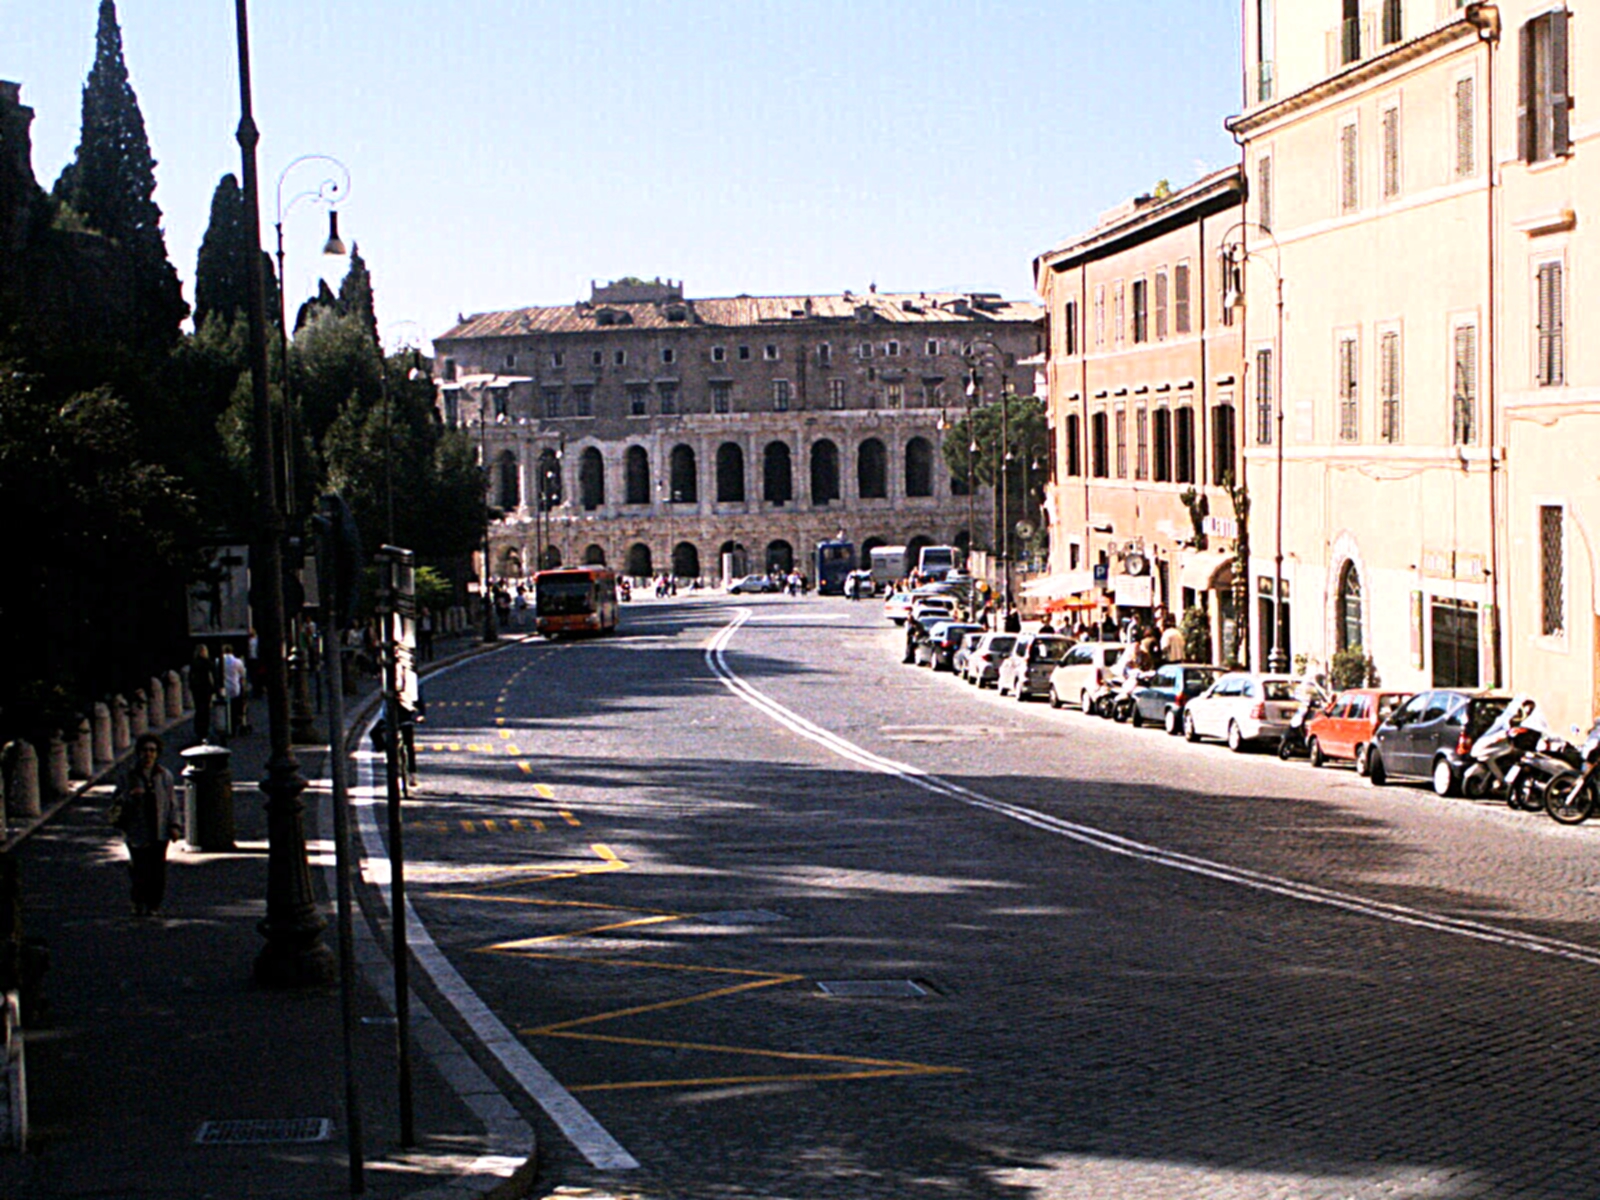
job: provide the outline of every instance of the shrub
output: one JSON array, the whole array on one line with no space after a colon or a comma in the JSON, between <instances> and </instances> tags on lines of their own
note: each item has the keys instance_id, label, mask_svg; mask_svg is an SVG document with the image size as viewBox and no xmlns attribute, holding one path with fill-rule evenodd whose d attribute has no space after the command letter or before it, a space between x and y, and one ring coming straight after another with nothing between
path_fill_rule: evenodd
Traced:
<instances>
[{"instance_id":1,"label":"shrub","mask_svg":"<svg viewBox=\"0 0 1600 1200\"><path fill-rule=\"evenodd\" d=\"M1371 658L1366 655L1362 646L1344 648L1334 654L1330 663L1329 682L1336 690L1364 686L1376 686L1380 679Z\"/></svg>"},{"instance_id":2,"label":"shrub","mask_svg":"<svg viewBox=\"0 0 1600 1200\"><path fill-rule=\"evenodd\" d=\"M1192 605L1183 613L1179 627L1185 642L1185 657L1191 662L1205 663L1212 661L1209 616L1205 609Z\"/></svg>"}]
</instances>

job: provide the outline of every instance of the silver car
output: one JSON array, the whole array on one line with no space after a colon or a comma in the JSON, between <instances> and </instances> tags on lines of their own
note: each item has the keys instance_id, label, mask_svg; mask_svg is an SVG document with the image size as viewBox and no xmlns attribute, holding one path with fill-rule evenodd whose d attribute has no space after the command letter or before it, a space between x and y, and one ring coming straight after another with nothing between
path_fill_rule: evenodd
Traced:
<instances>
[{"instance_id":1,"label":"silver car","mask_svg":"<svg viewBox=\"0 0 1600 1200\"><path fill-rule=\"evenodd\" d=\"M1186 740L1194 742L1206 737L1224 740L1237 753L1254 744L1275 745L1282 739L1301 703L1298 689L1302 681L1293 676L1237 672L1221 676L1205 691L1187 703L1183 710L1183 730Z\"/></svg>"},{"instance_id":2,"label":"silver car","mask_svg":"<svg viewBox=\"0 0 1600 1200\"><path fill-rule=\"evenodd\" d=\"M997 682L1001 663L1010 653L1017 638L1016 633L990 632L982 635L973 649L968 655L962 674L964 679L981 689Z\"/></svg>"},{"instance_id":3,"label":"silver car","mask_svg":"<svg viewBox=\"0 0 1600 1200\"><path fill-rule=\"evenodd\" d=\"M1019 634L1011 652L1001 664L997 680L997 690L1003 695L1009 692L1020 702L1047 693L1052 672L1075 644L1072 638L1062 634Z\"/></svg>"}]
</instances>

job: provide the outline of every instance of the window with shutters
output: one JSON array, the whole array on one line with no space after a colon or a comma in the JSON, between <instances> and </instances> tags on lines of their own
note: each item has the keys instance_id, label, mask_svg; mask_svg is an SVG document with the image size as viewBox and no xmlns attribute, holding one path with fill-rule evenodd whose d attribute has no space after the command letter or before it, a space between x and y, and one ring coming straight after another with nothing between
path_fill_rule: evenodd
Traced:
<instances>
[{"instance_id":1,"label":"window with shutters","mask_svg":"<svg viewBox=\"0 0 1600 1200\"><path fill-rule=\"evenodd\" d=\"M1536 304L1536 381L1542 387L1564 385L1564 316L1563 263L1559 261L1541 263L1537 269Z\"/></svg>"},{"instance_id":2,"label":"window with shutters","mask_svg":"<svg viewBox=\"0 0 1600 1200\"><path fill-rule=\"evenodd\" d=\"M1108 415L1103 411L1093 413L1091 420L1091 474L1097 478L1109 478L1108 431Z\"/></svg>"},{"instance_id":3,"label":"window with shutters","mask_svg":"<svg viewBox=\"0 0 1600 1200\"><path fill-rule=\"evenodd\" d=\"M1149 477L1149 412L1143 405L1135 410L1135 444L1134 479L1146 481Z\"/></svg>"},{"instance_id":4,"label":"window with shutters","mask_svg":"<svg viewBox=\"0 0 1600 1200\"><path fill-rule=\"evenodd\" d=\"M1169 276L1165 270L1157 271L1154 283L1154 301L1155 335L1158 340L1164 340L1168 335Z\"/></svg>"},{"instance_id":5,"label":"window with shutters","mask_svg":"<svg viewBox=\"0 0 1600 1200\"><path fill-rule=\"evenodd\" d=\"M1463 446L1475 444L1477 439L1477 332L1475 325L1463 324L1454 328L1452 340L1452 444Z\"/></svg>"},{"instance_id":6,"label":"window with shutters","mask_svg":"<svg viewBox=\"0 0 1600 1200\"><path fill-rule=\"evenodd\" d=\"M1382 112L1382 191L1385 199L1392 199L1399 196L1401 188L1401 166L1400 113L1398 107L1389 107Z\"/></svg>"},{"instance_id":7,"label":"window with shutters","mask_svg":"<svg viewBox=\"0 0 1600 1200\"><path fill-rule=\"evenodd\" d=\"M1128 433L1126 408L1118 407L1115 412L1114 419L1115 449L1116 457L1115 462L1117 478L1126 478L1128 474Z\"/></svg>"},{"instance_id":8,"label":"window with shutters","mask_svg":"<svg viewBox=\"0 0 1600 1200\"><path fill-rule=\"evenodd\" d=\"M1192 330L1190 303L1190 266L1186 263L1181 263L1175 267L1173 279L1174 298L1174 330L1177 335L1188 335Z\"/></svg>"},{"instance_id":9,"label":"window with shutters","mask_svg":"<svg viewBox=\"0 0 1600 1200\"><path fill-rule=\"evenodd\" d=\"M1135 345L1149 341L1148 284L1146 280L1141 279L1133 282L1131 291L1132 311L1132 339Z\"/></svg>"},{"instance_id":10,"label":"window with shutters","mask_svg":"<svg viewBox=\"0 0 1600 1200\"><path fill-rule=\"evenodd\" d=\"M1454 173L1457 179L1471 177L1476 171L1475 79L1468 77L1457 81L1455 91L1455 128Z\"/></svg>"},{"instance_id":11,"label":"window with shutters","mask_svg":"<svg viewBox=\"0 0 1600 1200\"><path fill-rule=\"evenodd\" d=\"M1383 0L1381 29L1382 43L1386 46L1395 45L1404 39L1404 26L1402 4L1401 0Z\"/></svg>"},{"instance_id":12,"label":"window with shutters","mask_svg":"<svg viewBox=\"0 0 1600 1200\"><path fill-rule=\"evenodd\" d=\"M1540 505L1539 510L1539 540L1540 562L1541 635L1548 637L1564 636L1566 627L1564 556L1564 508L1559 505Z\"/></svg>"},{"instance_id":13,"label":"window with shutters","mask_svg":"<svg viewBox=\"0 0 1600 1200\"><path fill-rule=\"evenodd\" d=\"M1212 459L1212 484L1221 487L1235 480L1236 458L1235 423L1235 411L1230 397L1225 397L1211 409Z\"/></svg>"},{"instance_id":14,"label":"window with shutters","mask_svg":"<svg viewBox=\"0 0 1600 1200\"><path fill-rule=\"evenodd\" d=\"M1351 123L1343 126L1340 131L1340 210L1342 214L1354 213L1359 207L1359 142L1358 125Z\"/></svg>"},{"instance_id":15,"label":"window with shutters","mask_svg":"<svg viewBox=\"0 0 1600 1200\"><path fill-rule=\"evenodd\" d=\"M791 396L790 381L783 379L772 380L772 409L776 412L785 412L789 410Z\"/></svg>"},{"instance_id":16,"label":"window with shutters","mask_svg":"<svg viewBox=\"0 0 1600 1200\"><path fill-rule=\"evenodd\" d=\"M1094 298L1094 343L1097 348L1103 347L1105 343L1106 323L1106 298L1104 284L1096 287Z\"/></svg>"},{"instance_id":17,"label":"window with shutters","mask_svg":"<svg viewBox=\"0 0 1600 1200\"><path fill-rule=\"evenodd\" d=\"M829 384L829 406L831 410L843 410L846 406L846 381L841 379L830 379Z\"/></svg>"},{"instance_id":18,"label":"window with shutters","mask_svg":"<svg viewBox=\"0 0 1600 1200\"><path fill-rule=\"evenodd\" d=\"M1359 343L1356 336L1341 336L1338 345L1338 368L1339 440L1346 442L1359 441Z\"/></svg>"},{"instance_id":19,"label":"window with shutters","mask_svg":"<svg viewBox=\"0 0 1600 1200\"><path fill-rule=\"evenodd\" d=\"M1076 301L1071 301L1064 306L1063 323L1064 343L1065 355L1072 356L1078 355L1078 306Z\"/></svg>"},{"instance_id":20,"label":"window with shutters","mask_svg":"<svg viewBox=\"0 0 1600 1200\"><path fill-rule=\"evenodd\" d=\"M1165 407L1158 407L1153 414L1152 463L1152 478L1157 482L1171 482L1173 477L1172 466L1172 411Z\"/></svg>"},{"instance_id":21,"label":"window with shutters","mask_svg":"<svg viewBox=\"0 0 1600 1200\"><path fill-rule=\"evenodd\" d=\"M715 382L710 384L710 391L712 411L718 414L726 414L731 412L732 383L727 382Z\"/></svg>"},{"instance_id":22,"label":"window with shutters","mask_svg":"<svg viewBox=\"0 0 1600 1200\"><path fill-rule=\"evenodd\" d=\"M1273 440L1274 398L1273 400L1273 350L1264 348L1257 351L1255 363L1256 421L1256 440L1258 445L1271 445Z\"/></svg>"},{"instance_id":23,"label":"window with shutters","mask_svg":"<svg viewBox=\"0 0 1600 1200\"><path fill-rule=\"evenodd\" d=\"M1380 439L1388 444L1398 442L1400 437L1401 368L1400 349L1400 338L1398 332L1386 331L1379 336Z\"/></svg>"},{"instance_id":24,"label":"window with shutters","mask_svg":"<svg viewBox=\"0 0 1600 1200\"><path fill-rule=\"evenodd\" d=\"M1113 342L1118 346L1123 344L1125 336L1125 305L1126 295L1124 285L1119 281L1113 288Z\"/></svg>"},{"instance_id":25,"label":"window with shutters","mask_svg":"<svg viewBox=\"0 0 1600 1200\"><path fill-rule=\"evenodd\" d=\"M1271 155L1262 155L1257 162L1257 222L1262 230L1270 232L1274 225L1273 161Z\"/></svg>"},{"instance_id":26,"label":"window with shutters","mask_svg":"<svg viewBox=\"0 0 1600 1200\"><path fill-rule=\"evenodd\" d=\"M1081 450L1081 420L1077 414L1070 414L1065 422L1066 450L1066 474L1073 477L1082 476Z\"/></svg>"},{"instance_id":27,"label":"window with shutters","mask_svg":"<svg viewBox=\"0 0 1600 1200\"><path fill-rule=\"evenodd\" d=\"M1563 9L1540 14L1522 26L1519 32L1519 67L1518 127L1519 157L1526 162L1536 162L1566 155L1571 152L1570 117L1572 106L1569 78L1568 40L1569 13Z\"/></svg>"},{"instance_id":28,"label":"window with shutters","mask_svg":"<svg viewBox=\"0 0 1600 1200\"><path fill-rule=\"evenodd\" d=\"M1184 405L1177 410L1174 421L1175 481L1184 484L1193 484L1196 480L1196 450L1194 408L1190 405Z\"/></svg>"}]
</instances>

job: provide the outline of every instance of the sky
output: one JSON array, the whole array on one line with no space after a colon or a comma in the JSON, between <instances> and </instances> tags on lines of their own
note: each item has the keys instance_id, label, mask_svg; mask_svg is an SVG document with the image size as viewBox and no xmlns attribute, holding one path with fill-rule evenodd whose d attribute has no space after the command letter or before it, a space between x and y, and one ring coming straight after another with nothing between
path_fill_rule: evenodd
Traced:
<instances>
[{"instance_id":1,"label":"sky","mask_svg":"<svg viewBox=\"0 0 1600 1200\"><path fill-rule=\"evenodd\" d=\"M1033 299L1032 257L1093 225L1098 215L1167 178L1175 189L1239 157L1221 122L1240 107L1238 5L1231 0L1146 0L1116 5L1084 0L607 0L603 4L547 0L255 0L249 22L264 246L272 250L281 176L288 296L296 302L347 265L320 254L328 220L312 193L338 172L296 158L327 154L346 165L351 185L339 206L341 234L358 245L372 275L385 343L414 344L448 330L459 314L587 300L590 284L628 275L682 280L689 297L966 289ZM117 0L126 61L152 145L168 249L191 301L194 264L217 180L240 169L237 45L231 0ZM33 110L33 171L47 190L77 148L82 87L93 60L98 0L0 0L0 79L17 82Z\"/></svg>"}]
</instances>

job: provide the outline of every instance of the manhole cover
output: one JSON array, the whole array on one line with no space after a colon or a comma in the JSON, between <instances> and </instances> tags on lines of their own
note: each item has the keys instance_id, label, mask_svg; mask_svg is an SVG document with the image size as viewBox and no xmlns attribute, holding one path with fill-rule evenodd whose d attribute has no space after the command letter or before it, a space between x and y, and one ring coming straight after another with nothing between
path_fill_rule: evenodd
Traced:
<instances>
[{"instance_id":1,"label":"manhole cover","mask_svg":"<svg viewBox=\"0 0 1600 1200\"><path fill-rule=\"evenodd\" d=\"M787 920L785 916L766 910L734 910L728 911L698 914L696 920L705 924L724 926L750 925L773 923Z\"/></svg>"},{"instance_id":2,"label":"manhole cover","mask_svg":"<svg viewBox=\"0 0 1600 1200\"><path fill-rule=\"evenodd\" d=\"M295 1118L289 1119L212 1120L202 1123L195 1138L196 1144L237 1146L269 1144L312 1143L328 1141L331 1137L333 1122L330 1118Z\"/></svg>"},{"instance_id":3,"label":"manhole cover","mask_svg":"<svg viewBox=\"0 0 1600 1200\"><path fill-rule=\"evenodd\" d=\"M817 987L827 995L849 998L911 998L929 995L929 989L911 980L843 980L839 981L819 981Z\"/></svg>"}]
</instances>

